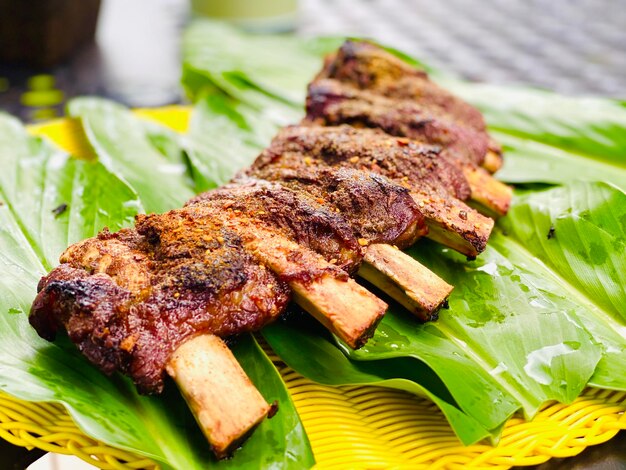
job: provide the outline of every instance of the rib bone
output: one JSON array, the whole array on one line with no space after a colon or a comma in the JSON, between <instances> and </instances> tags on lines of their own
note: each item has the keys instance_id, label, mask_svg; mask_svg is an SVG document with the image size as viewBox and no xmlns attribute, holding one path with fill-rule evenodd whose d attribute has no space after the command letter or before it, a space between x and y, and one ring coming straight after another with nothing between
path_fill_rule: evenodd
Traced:
<instances>
[{"instance_id":1,"label":"rib bone","mask_svg":"<svg viewBox=\"0 0 626 470\"><path fill-rule=\"evenodd\" d=\"M271 411L272 407L266 401L245 373L230 350L222 340L216 336L208 334L202 334L184 342L172 355L166 366L167 373L174 379L217 458L219 459L229 456L236 448Z\"/></svg>"},{"instance_id":2,"label":"rib bone","mask_svg":"<svg viewBox=\"0 0 626 470\"><path fill-rule=\"evenodd\" d=\"M471 199L484 208L488 214L493 214L497 216L505 215L508 211L512 196L512 192L511 188L492 177L485 169L468 166L464 168L464 174L467 179L471 189Z\"/></svg>"},{"instance_id":3,"label":"rib bone","mask_svg":"<svg viewBox=\"0 0 626 470\"><path fill-rule=\"evenodd\" d=\"M485 159L482 165L485 169L491 173L494 173L500 169L502 165L503 161L501 152L490 149L485 155Z\"/></svg>"},{"instance_id":4,"label":"rib bone","mask_svg":"<svg viewBox=\"0 0 626 470\"><path fill-rule=\"evenodd\" d=\"M439 309L445 304L453 287L408 255L393 246L385 244L374 244L369 247L358 273L362 277L389 295L423 321L431 320Z\"/></svg>"},{"instance_id":5,"label":"rib bone","mask_svg":"<svg viewBox=\"0 0 626 470\"><path fill-rule=\"evenodd\" d=\"M331 331L353 348L361 347L374 332L377 325L382 318L387 308L386 304L341 271L318 255L289 240L276 236L263 236L247 242L247 247L273 271L280 276L294 277L289 283L293 291L295 301ZM302 269L310 269L313 265L322 275L310 280L301 280L298 273Z\"/></svg>"}]
</instances>

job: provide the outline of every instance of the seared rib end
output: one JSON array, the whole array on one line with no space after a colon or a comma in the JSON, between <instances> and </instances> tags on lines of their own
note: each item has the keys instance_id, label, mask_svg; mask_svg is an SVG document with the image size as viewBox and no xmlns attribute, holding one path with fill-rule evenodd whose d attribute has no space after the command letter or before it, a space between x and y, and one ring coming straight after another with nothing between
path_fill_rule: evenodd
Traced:
<instances>
[{"instance_id":1,"label":"seared rib end","mask_svg":"<svg viewBox=\"0 0 626 470\"><path fill-rule=\"evenodd\" d=\"M354 349L363 346L374 333L375 329L387 310L387 304L350 278L340 279L330 276L325 276L310 283L291 282L291 286L294 293L294 300L332 332Z\"/></svg>"},{"instance_id":2,"label":"seared rib end","mask_svg":"<svg viewBox=\"0 0 626 470\"><path fill-rule=\"evenodd\" d=\"M428 321L434 318L438 310L445 305L453 287L417 261L393 246L381 244L374 244L369 247L359 271L359 275L386 293L410 311L422 321Z\"/></svg>"},{"instance_id":3,"label":"seared rib end","mask_svg":"<svg viewBox=\"0 0 626 470\"><path fill-rule=\"evenodd\" d=\"M507 185L495 179L486 171L482 168L464 167L464 174L469 183L471 190L471 199L481 207L487 210L481 211L491 215L502 216L507 213L511 203L512 195L512 189Z\"/></svg>"},{"instance_id":4,"label":"seared rib end","mask_svg":"<svg viewBox=\"0 0 626 470\"><path fill-rule=\"evenodd\" d=\"M464 227L453 230L434 220L428 220L429 230L428 238L447 246L471 258L474 258L485 250L490 235L494 225L494 220L483 216L472 210L474 214L473 219L478 221L472 224L463 224Z\"/></svg>"},{"instance_id":5,"label":"seared rib end","mask_svg":"<svg viewBox=\"0 0 626 470\"><path fill-rule=\"evenodd\" d=\"M494 173L500 169L503 163L503 158L498 146L498 150L489 149L486 154L482 166L484 168L491 173Z\"/></svg>"}]
</instances>

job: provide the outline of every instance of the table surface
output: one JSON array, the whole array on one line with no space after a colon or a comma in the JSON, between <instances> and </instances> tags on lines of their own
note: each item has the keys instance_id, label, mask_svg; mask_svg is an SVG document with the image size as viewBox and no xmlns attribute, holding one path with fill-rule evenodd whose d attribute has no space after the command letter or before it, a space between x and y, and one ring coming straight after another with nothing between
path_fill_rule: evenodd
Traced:
<instances>
[{"instance_id":1,"label":"table surface","mask_svg":"<svg viewBox=\"0 0 626 470\"><path fill-rule=\"evenodd\" d=\"M371 37L397 47L436 67L455 73L469 80L506 84L532 85L568 94L608 96L626 99L626 8L622 0L529 0L522 2L503 0L447 0L438 2L423 0L301 0L297 32L301 34L335 34ZM70 61L52 69L35 71L27 68L0 64L0 108L31 122L42 114L21 104L22 95L28 90L27 79L35 73L51 73L65 98L53 108L60 115L65 100L78 95L91 94L112 98L130 106L157 106L181 102L183 98L178 83L180 67L178 44L180 34L189 16L188 2L184 0L103 0L96 43L85 47Z\"/></svg>"},{"instance_id":2,"label":"table surface","mask_svg":"<svg viewBox=\"0 0 626 470\"><path fill-rule=\"evenodd\" d=\"M334 34L371 37L399 48L438 68L456 73L469 80L516 85L531 85L574 95L596 95L626 99L626 6L621 0L528 0L524 2L501 0L448 0L439 2L418 0L301 0L297 32L305 35ZM74 96L89 94L107 97L135 107L161 106L185 101L178 84L180 67L179 42L181 32L189 18L188 3L184 0L103 0L96 42L85 47L67 62L51 69L34 70L20 66L0 64L0 110L9 112L31 122L42 116L62 115L64 102ZM576 458L554 459L536 469L626 469L626 433L622 432L609 443L589 448ZM28 77L41 73L52 75L63 96L45 112L23 105L23 94L29 90ZM6 458L24 459L24 451L0 442L3 466Z\"/></svg>"}]
</instances>

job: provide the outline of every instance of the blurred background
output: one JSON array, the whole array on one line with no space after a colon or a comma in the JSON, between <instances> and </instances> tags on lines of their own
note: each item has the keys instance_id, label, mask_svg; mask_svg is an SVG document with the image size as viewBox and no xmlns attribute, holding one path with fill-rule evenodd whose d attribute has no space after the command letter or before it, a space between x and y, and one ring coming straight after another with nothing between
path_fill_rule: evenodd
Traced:
<instances>
[{"instance_id":1,"label":"blurred background","mask_svg":"<svg viewBox=\"0 0 626 470\"><path fill-rule=\"evenodd\" d=\"M423 0L180 0L0 0L0 108L31 122L61 115L65 99L86 94L105 96L135 107L157 106L184 101L178 82L180 67L178 44L182 30L193 14L224 18L256 31L291 31L304 35L322 34L367 36L397 47L435 67L457 74L469 80L508 84L527 84L566 93L626 98L626 9L623 0L533 0L523 1L493 0L448 0L435 2Z\"/></svg>"},{"instance_id":2,"label":"blurred background","mask_svg":"<svg viewBox=\"0 0 626 470\"><path fill-rule=\"evenodd\" d=\"M72 97L86 94L103 96L134 107L149 107L186 102L178 82L181 68L179 46L182 30L194 15L225 19L257 32L278 32L312 35L324 34L369 37L396 47L432 66L471 80L513 85L530 85L573 95L593 95L626 99L626 5L623 0L446 0L442 1L412 0L22 0L0 0L0 110L14 114L30 123L62 115L64 103ZM591 448L573 460L553 460L540 468L626 468L626 434L622 434L607 444ZM0 441L0 470L24 468L44 453L39 451L28 452ZM46 458L31 467L38 470L85 468L77 461Z\"/></svg>"}]
</instances>

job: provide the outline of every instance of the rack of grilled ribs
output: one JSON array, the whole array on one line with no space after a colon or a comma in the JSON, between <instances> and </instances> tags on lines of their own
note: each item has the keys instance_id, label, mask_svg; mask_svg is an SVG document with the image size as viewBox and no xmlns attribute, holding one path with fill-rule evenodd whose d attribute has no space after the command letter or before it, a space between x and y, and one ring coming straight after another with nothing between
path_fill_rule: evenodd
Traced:
<instances>
[{"instance_id":1,"label":"rack of grilled ribs","mask_svg":"<svg viewBox=\"0 0 626 470\"><path fill-rule=\"evenodd\" d=\"M442 148L440 158L451 161L459 167L468 181L470 189L469 197L496 215L504 215L508 210L511 197L511 189L489 176L488 170L493 172L502 165L501 148L488 135L482 115L474 108L430 81L426 73L415 69L379 47L369 43L347 41L336 54L327 59L325 66L316 79L310 84L307 99L307 121L323 125L349 124L355 127L379 128L394 136L406 137Z\"/></svg>"},{"instance_id":2,"label":"rack of grilled ribs","mask_svg":"<svg viewBox=\"0 0 626 470\"><path fill-rule=\"evenodd\" d=\"M493 172L500 168L502 161L501 147L488 135L483 117L478 110L430 80L427 73L414 67L377 45L364 41L346 41L336 53L328 56L321 71L309 86L308 114L318 117L327 113L315 112L326 100L318 101L320 97L318 89L324 83L324 79L331 79L324 84L330 87L331 96L337 101L362 97L371 100L380 107L379 112L398 110L395 123L392 118L387 123L390 134L418 138L422 137L431 143L439 142L447 147L451 147L461 155ZM404 133L398 135L394 130Z\"/></svg>"},{"instance_id":3,"label":"rack of grilled ribs","mask_svg":"<svg viewBox=\"0 0 626 470\"><path fill-rule=\"evenodd\" d=\"M461 156L463 145L397 130L385 120L396 120L398 130L409 123L393 106L414 106L417 111L472 121L468 126L486 135L479 113L464 104L451 111L459 101L429 83L422 73L405 71L373 46L347 43L326 65L321 77L309 88L308 115L301 125L284 128L251 167L237 175L230 184L195 197L183 207L163 214L137 215L135 227L112 233L105 229L97 236L71 246L60 257L61 264L40 281L29 319L41 336L53 341L58 330L65 330L84 355L106 373L120 372L130 376L142 393L160 393L167 375L174 378L218 458L225 456L274 409L256 389L221 338L258 330L282 314L292 299L348 345L357 349L371 336L388 306L351 277L356 274L376 285L423 320L433 319L453 288L401 250L427 235L473 257L484 249L494 222L463 203L476 192L466 168L477 169L487 161ZM355 97L355 105L363 110L361 120L350 120L345 113L334 122L335 109L331 105L343 101L318 92L320 83L349 88L350 93L372 93L372 100L393 99L380 120L375 120L378 104L364 106L364 97ZM345 52L362 50L370 53L367 60ZM380 73L364 80L371 65ZM415 100L416 90L423 90L426 101Z\"/></svg>"},{"instance_id":4,"label":"rack of grilled ribs","mask_svg":"<svg viewBox=\"0 0 626 470\"><path fill-rule=\"evenodd\" d=\"M437 148L407 139L392 137L377 129L358 129L345 125L340 127L293 126L282 129L270 145L253 164L249 173L269 178L276 167L299 172L313 166L354 168L379 173L408 189L426 219L429 229L428 236L445 243L469 256L475 256L484 250L493 226L493 220L482 215L461 201L469 196L469 184L460 169L441 156Z\"/></svg>"},{"instance_id":5,"label":"rack of grilled ribs","mask_svg":"<svg viewBox=\"0 0 626 470\"><path fill-rule=\"evenodd\" d=\"M343 267L352 268L362 258L362 247L353 237L348 225L336 215L311 207L274 185L259 188L243 187L215 191L204 201L192 201L188 206L162 214L138 216L135 229L125 229L113 234L107 232L69 247L61 258L61 264L42 280L30 314L30 322L44 338L52 339L61 327L85 355L105 372L119 371L130 376L142 392L161 392L166 371L174 376L186 396L202 390L185 382L198 357L211 357L219 343L216 339L259 329L284 311L290 298L294 297L354 348L370 336L386 309L386 304L355 283ZM213 395L202 399L188 398L198 415L207 415L214 420L203 427L217 455L225 456L239 438L271 410L259 394L250 416L244 416L238 393L251 389L258 394L250 383L226 391L212 384ZM236 429L225 429L222 420L240 416ZM225 396L231 399L217 408L214 401ZM299 224L295 216L303 215L305 210L311 212ZM208 336L210 340L196 341L198 336ZM221 348L219 352L223 357L229 349ZM190 340L195 347L183 348ZM283 211L282 219L273 209Z\"/></svg>"}]
</instances>

